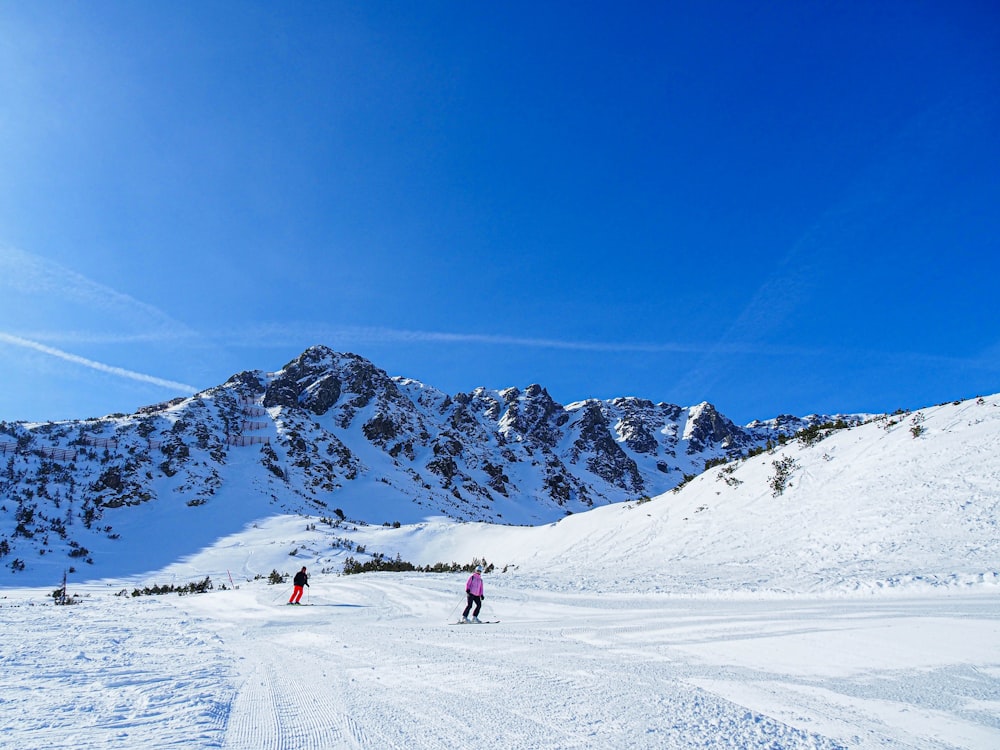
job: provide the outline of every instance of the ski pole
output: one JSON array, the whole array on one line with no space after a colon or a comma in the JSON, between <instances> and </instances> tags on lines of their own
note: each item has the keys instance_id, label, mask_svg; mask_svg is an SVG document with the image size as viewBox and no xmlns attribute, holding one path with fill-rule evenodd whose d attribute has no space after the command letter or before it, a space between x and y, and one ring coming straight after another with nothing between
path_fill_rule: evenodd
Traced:
<instances>
[{"instance_id":1,"label":"ski pole","mask_svg":"<svg viewBox=\"0 0 1000 750\"><path fill-rule=\"evenodd\" d=\"M451 612L449 616L449 620L454 619L456 614L458 610L462 605L464 601L462 598L456 606Z\"/></svg>"}]
</instances>

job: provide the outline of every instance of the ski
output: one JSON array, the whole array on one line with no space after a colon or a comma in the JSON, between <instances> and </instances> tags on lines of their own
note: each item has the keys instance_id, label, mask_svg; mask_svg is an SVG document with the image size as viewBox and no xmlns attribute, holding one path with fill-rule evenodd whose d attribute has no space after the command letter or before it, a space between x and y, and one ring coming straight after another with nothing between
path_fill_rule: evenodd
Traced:
<instances>
[{"instance_id":1,"label":"ski","mask_svg":"<svg viewBox=\"0 0 1000 750\"><path fill-rule=\"evenodd\" d=\"M476 623L469 621L468 622L459 620L459 621L452 623L448 623L451 625L467 625L490 624L496 624L500 623L500 620L486 621L481 621L478 623Z\"/></svg>"}]
</instances>

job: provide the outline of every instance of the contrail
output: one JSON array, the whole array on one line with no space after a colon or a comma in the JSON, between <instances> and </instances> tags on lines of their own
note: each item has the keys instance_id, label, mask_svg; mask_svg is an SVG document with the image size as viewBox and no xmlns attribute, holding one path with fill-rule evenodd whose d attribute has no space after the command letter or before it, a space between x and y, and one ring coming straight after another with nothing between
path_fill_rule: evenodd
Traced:
<instances>
[{"instance_id":1,"label":"contrail","mask_svg":"<svg viewBox=\"0 0 1000 750\"><path fill-rule=\"evenodd\" d=\"M69 362L87 367L113 375L146 383L172 390L177 390L193 394L200 390L190 385L168 380L95 361L7 333L0 332L0 342L6 343L37 351Z\"/></svg>"},{"instance_id":2,"label":"contrail","mask_svg":"<svg viewBox=\"0 0 1000 750\"><path fill-rule=\"evenodd\" d=\"M667 342L610 342L523 337L511 335L401 329L356 326L330 327L302 323L265 325L229 331L225 339L228 343L239 346L287 345L289 338L307 339L323 342L328 341L383 344L389 343L474 344L614 353L702 353L708 349L708 345ZM760 348L733 343L730 347L735 353L754 353Z\"/></svg>"},{"instance_id":3,"label":"contrail","mask_svg":"<svg viewBox=\"0 0 1000 750\"><path fill-rule=\"evenodd\" d=\"M141 330L135 334L84 335L90 340L125 341L133 337L141 340L188 339L197 338L198 333L157 308L95 281L55 262L8 246L0 245L0 287L7 288L20 295L51 297L81 305L84 310L109 315L118 323L125 322ZM77 341L77 333L67 331L59 336L66 340Z\"/></svg>"}]
</instances>

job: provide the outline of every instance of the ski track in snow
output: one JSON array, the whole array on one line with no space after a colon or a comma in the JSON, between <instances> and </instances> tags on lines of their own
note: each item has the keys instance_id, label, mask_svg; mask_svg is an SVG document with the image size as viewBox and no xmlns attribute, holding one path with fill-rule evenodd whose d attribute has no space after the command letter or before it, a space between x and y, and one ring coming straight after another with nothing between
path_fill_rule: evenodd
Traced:
<instances>
[{"instance_id":1,"label":"ski track in snow","mask_svg":"<svg viewBox=\"0 0 1000 750\"><path fill-rule=\"evenodd\" d=\"M567 593L515 576L488 576L484 615L504 620L494 627L450 627L463 603L461 575L378 574L314 579L307 595L311 606L287 607L288 587L245 582L240 589L181 597L117 597L96 587L77 607L43 606L45 592L19 589L0 601L0 748L23 750L50 748L219 748L249 750L476 747L489 749L654 748L884 749L975 750L1000 747L1000 608L997 593L957 596L755 599L725 599Z\"/></svg>"},{"instance_id":2,"label":"ski track in snow","mask_svg":"<svg viewBox=\"0 0 1000 750\"><path fill-rule=\"evenodd\" d=\"M292 611L284 628L269 626L264 656L245 655L255 665L245 691L251 695L244 707L237 698L225 747L287 748L296 747L414 747L479 746L512 748L663 747L762 747L774 740L782 747L838 747L823 741L667 677L662 665L638 662L623 670L621 653L592 654L577 667L580 640L568 637L565 626L491 637L480 630L457 636L443 629L444 621L428 626L410 604L427 595L415 587L374 582L367 587L375 620L360 626L365 639L358 641L357 609L342 608L333 618L349 613L344 622L330 622L329 607ZM318 620L336 635L332 643L300 629ZM262 707L269 721L256 721L261 692L269 693L275 703ZM349 726L344 712L358 719ZM269 676L265 683L258 678L262 670Z\"/></svg>"},{"instance_id":3,"label":"ski track in snow","mask_svg":"<svg viewBox=\"0 0 1000 750\"><path fill-rule=\"evenodd\" d=\"M162 600L137 601L105 595L102 601L66 607L3 604L0 647L0 748L23 749L35 748L182 747L210 747L224 726L232 690L227 688L229 671L220 639Z\"/></svg>"}]
</instances>

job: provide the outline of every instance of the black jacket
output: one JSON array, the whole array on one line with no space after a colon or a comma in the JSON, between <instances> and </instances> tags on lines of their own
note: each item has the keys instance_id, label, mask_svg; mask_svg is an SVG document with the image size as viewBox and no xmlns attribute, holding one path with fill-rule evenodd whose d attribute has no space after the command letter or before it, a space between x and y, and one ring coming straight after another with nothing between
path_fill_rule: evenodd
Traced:
<instances>
[{"instance_id":1,"label":"black jacket","mask_svg":"<svg viewBox=\"0 0 1000 750\"><path fill-rule=\"evenodd\" d=\"M296 586L308 586L308 575L304 572L300 571L294 576L293 583Z\"/></svg>"}]
</instances>

